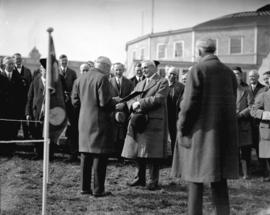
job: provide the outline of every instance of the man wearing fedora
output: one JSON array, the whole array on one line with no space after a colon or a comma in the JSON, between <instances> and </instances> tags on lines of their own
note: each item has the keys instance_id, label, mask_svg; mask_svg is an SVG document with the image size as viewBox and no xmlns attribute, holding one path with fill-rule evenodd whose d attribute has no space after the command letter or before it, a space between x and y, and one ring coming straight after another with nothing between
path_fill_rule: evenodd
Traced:
<instances>
[{"instance_id":1,"label":"man wearing fedora","mask_svg":"<svg viewBox=\"0 0 270 215\"><path fill-rule=\"evenodd\" d=\"M146 164L149 164L150 181L147 187L150 190L154 190L158 188L159 172L159 161L167 156L167 139L168 135L167 126L167 105L166 101L169 89L167 80L160 77L157 73L157 69L155 63L152 61L144 61L142 64L142 70L146 78L137 84L134 90L135 91L143 92L141 94L127 102L127 106L131 114L130 120L128 125L128 129L122 153L122 157L133 159L135 158L137 162L137 172L134 180L127 185L132 186L146 186Z\"/></svg>"}]
</instances>

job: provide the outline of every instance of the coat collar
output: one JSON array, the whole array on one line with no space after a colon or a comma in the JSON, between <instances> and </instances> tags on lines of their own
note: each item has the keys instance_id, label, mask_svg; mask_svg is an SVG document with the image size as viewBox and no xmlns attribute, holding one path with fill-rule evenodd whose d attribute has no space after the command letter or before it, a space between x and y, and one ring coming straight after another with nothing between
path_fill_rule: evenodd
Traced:
<instances>
[{"instance_id":1,"label":"coat collar","mask_svg":"<svg viewBox=\"0 0 270 215\"><path fill-rule=\"evenodd\" d=\"M210 60L219 60L217 56L213 54L209 54L205 56L200 59L199 62L204 62Z\"/></svg>"},{"instance_id":2,"label":"coat collar","mask_svg":"<svg viewBox=\"0 0 270 215\"><path fill-rule=\"evenodd\" d=\"M137 87L138 85L138 91L145 91L145 92L147 91L154 86L161 77L157 74L159 73L155 73L152 77L149 83L148 82L148 86L144 89L144 87L146 83L146 78L143 80L139 82L138 81Z\"/></svg>"}]
</instances>

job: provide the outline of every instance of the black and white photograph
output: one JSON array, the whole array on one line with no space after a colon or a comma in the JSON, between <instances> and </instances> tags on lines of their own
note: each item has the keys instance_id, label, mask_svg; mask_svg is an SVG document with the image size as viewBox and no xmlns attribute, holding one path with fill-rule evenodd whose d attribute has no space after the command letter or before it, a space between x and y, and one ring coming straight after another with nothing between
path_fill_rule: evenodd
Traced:
<instances>
[{"instance_id":1,"label":"black and white photograph","mask_svg":"<svg viewBox=\"0 0 270 215\"><path fill-rule=\"evenodd\" d=\"M270 0L76 0L0 0L0 200L0 215L204 215L270 215Z\"/></svg>"}]
</instances>

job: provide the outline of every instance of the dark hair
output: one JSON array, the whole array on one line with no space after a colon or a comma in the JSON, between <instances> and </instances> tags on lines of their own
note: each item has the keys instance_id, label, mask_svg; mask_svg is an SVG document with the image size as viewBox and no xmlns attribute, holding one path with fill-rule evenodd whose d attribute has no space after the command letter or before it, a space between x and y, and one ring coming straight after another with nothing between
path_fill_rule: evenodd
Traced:
<instances>
[{"instance_id":1,"label":"dark hair","mask_svg":"<svg viewBox=\"0 0 270 215\"><path fill-rule=\"evenodd\" d=\"M242 71L241 67L237 66L232 67L232 70L236 70L240 72L241 74L242 72Z\"/></svg>"},{"instance_id":2,"label":"dark hair","mask_svg":"<svg viewBox=\"0 0 270 215\"><path fill-rule=\"evenodd\" d=\"M18 58L18 56L21 57L21 54L20 53L17 53L13 54L12 58L13 57L17 56Z\"/></svg>"},{"instance_id":3,"label":"dark hair","mask_svg":"<svg viewBox=\"0 0 270 215\"><path fill-rule=\"evenodd\" d=\"M68 57L64 54L61 54L59 57L59 59L63 59Z\"/></svg>"}]
</instances>

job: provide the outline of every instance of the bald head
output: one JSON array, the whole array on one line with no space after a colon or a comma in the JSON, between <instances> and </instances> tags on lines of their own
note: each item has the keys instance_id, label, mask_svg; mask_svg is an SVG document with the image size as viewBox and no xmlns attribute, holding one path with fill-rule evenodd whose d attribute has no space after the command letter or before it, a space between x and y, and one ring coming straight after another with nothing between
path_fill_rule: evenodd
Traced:
<instances>
[{"instance_id":1,"label":"bald head","mask_svg":"<svg viewBox=\"0 0 270 215\"><path fill-rule=\"evenodd\" d=\"M155 63L153 61L147 60L149 61L143 61L142 64L142 68L143 74L144 74L146 78L150 78L155 72L156 74L157 69Z\"/></svg>"},{"instance_id":2,"label":"bald head","mask_svg":"<svg viewBox=\"0 0 270 215\"><path fill-rule=\"evenodd\" d=\"M109 73L111 68L111 62L109 58L104 56L101 56L96 59L94 64L95 68L96 68L105 73Z\"/></svg>"},{"instance_id":3,"label":"bald head","mask_svg":"<svg viewBox=\"0 0 270 215\"><path fill-rule=\"evenodd\" d=\"M199 53L199 56L203 56L202 57L208 54L214 54L214 53L216 50L216 45L214 40L210 39L201 39L196 42L196 47Z\"/></svg>"},{"instance_id":4,"label":"bald head","mask_svg":"<svg viewBox=\"0 0 270 215\"><path fill-rule=\"evenodd\" d=\"M89 72L90 68L89 64L85 63L83 63L82 65L81 63L80 70L81 75L82 74L88 72Z\"/></svg>"},{"instance_id":5,"label":"bald head","mask_svg":"<svg viewBox=\"0 0 270 215\"><path fill-rule=\"evenodd\" d=\"M175 67L170 67L168 70L168 75L167 73L168 77L169 83L172 84L176 82L178 77L178 69Z\"/></svg>"},{"instance_id":6,"label":"bald head","mask_svg":"<svg viewBox=\"0 0 270 215\"><path fill-rule=\"evenodd\" d=\"M258 71L256 70L251 70L248 74L248 76L250 84L255 85L258 83L259 75Z\"/></svg>"}]
</instances>

